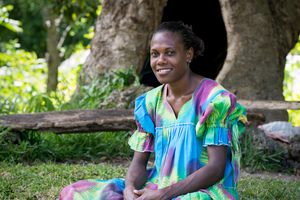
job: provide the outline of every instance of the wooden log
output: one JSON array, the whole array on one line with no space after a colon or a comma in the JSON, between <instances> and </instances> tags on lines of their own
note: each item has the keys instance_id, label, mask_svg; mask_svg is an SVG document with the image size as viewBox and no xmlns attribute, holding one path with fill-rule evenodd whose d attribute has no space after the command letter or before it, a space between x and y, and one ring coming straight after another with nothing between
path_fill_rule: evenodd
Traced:
<instances>
[{"instance_id":1,"label":"wooden log","mask_svg":"<svg viewBox=\"0 0 300 200\"><path fill-rule=\"evenodd\" d=\"M300 110L300 101L282 101L264 100L254 100L256 101L250 100L238 100L239 103L247 109L245 110Z\"/></svg>"},{"instance_id":2,"label":"wooden log","mask_svg":"<svg viewBox=\"0 0 300 200\"><path fill-rule=\"evenodd\" d=\"M123 110L125 109L95 109L93 110L78 110L60 111L43 113L25 114L0 115L0 128L10 128L14 132L22 132L28 130L37 130L41 132L51 132L60 134L65 133L85 133L105 131L130 131L136 129L134 114L134 109ZM254 111L260 109L287 109L300 110L300 102L267 101L259 101L239 100L239 103L246 108L249 121L259 121L264 122L265 120L264 116L260 113Z\"/></svg>"},{"instance_id":3,"label":"wooden log","mask_svg":"<svg viewBox=\"0 0 300 200\"><path fill-rule=\"evenodd\" d=\"M122 110L108 109L104 110L96 109L94 110L76 110L62 111L42 113L28 114L20 114L4 115L0 115L0 128L7 128L11 127L13 132L22 132L26 130L37 130L43 132L51 132L60 134L63 133L84 133L106 131L128 131L136 129L136 126L134 116L134 109Z\"/></svg>"}]
</instances>

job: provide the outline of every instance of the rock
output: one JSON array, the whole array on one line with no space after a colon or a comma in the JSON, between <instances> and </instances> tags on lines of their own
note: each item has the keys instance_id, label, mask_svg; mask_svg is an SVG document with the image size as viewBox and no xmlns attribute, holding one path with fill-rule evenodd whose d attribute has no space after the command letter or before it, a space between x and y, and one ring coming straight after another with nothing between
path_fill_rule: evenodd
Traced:
<instances>
[{"instance_id":1,"label":"rock","mask_svg":"<svg viewBox=\"0 0 300 200\"><path fill-rule=\"evenodd\" d=\"M125 109L134 108L135 104L135 99L145 93L154 88L143 85L142 85L134 86L136 85L132 85L123 90L119 89L114 90L110 95L105 101L105 102L100 103L98 107L100 109Z\"/></svg>"},{"instance_id":2,"label":"rock","mask_svg":"<svg viewBox=\"0 0 300 200\"><path fill-rule=\"evenodd\" d=\"M247 127L243 133L242 133L243 135L240 140L241 144L243 142L243 138L246 136L250 136L251 139L252 137L253 143L253 145L256 147L254 148L263 149L268 149L271 155L272 154L274 153L282 147L280 143L267 137L263 131L255 127ZM286 155L287 154L287 150L285 150Z\"/></svg>"},{"instance_id":3,"label":"rock","mask_svg":"<svg viewBox=\"0 0 300 200\"><path fill-rule=\"evenodd\" d=\"M290 144L288 149L289 153L291 159L300 163L300 143L292 143Z\"/></svg>"},{"instance_id":4,"label":"rock","mask_svg":"<svg viewBox=\"0 0 300 200\"><path fill-rule=\"evenodd\" d=\"M294 127L291 123L284 121L275 121L270 123L269 123L258 126L259 129L263 130L266 135L267 136L273 139L278 139L284 142L289 143L290 143L290 140L295 136L300 135L300 127Z\"/></svg>"},{"instance_id":5,"label":"rock","mask_svg":"<svg viewBox=\"0 0 300 200\"><path fill-rule=\"evenodd\" d=\"M266 120L264 115L263 114L258 112L250 111L247 110L246 115L247 113L247 118L248 122L247 126L256 127L263 124L265 121Z\"/></svg>"}]
</instances>

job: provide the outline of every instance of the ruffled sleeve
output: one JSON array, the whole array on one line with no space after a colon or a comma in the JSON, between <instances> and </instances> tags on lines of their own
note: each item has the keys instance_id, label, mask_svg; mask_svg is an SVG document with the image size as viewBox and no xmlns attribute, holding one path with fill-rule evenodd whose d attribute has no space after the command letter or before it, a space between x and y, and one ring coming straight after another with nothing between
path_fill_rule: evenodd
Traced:
<instances>
[{"instance_id":1,"label":"ruffled sleeve","mask_svg":"<svg viewBox=\"0 0 300 200\"><path fill-rule=\"evenodd\" d=\"M154 124L147 110L146 103L146 94L143 95L136 99L135 106L135 115L137 127L137 129L133 135L131 137L128 142L131 148L136 151L143 152L154 152L154 136L153 136L155 129Z\"/></svg>"},{"instance_id":2,"label":"ruffled sleeve","mask_svg":"<svg viewBox=\"0 0 300 200\"><path fill-rule=\"evenodd\" d=\"M226 91L219 94L211 100L205 109L200 118L196 128L197 132L197 138L202 141L203 146L216 145L220 145L231 146L234 150L239 151L238 138L244 129L247 122L245 108L240 105L237 101L235 96Z\"/></svg>"}]
</instances>

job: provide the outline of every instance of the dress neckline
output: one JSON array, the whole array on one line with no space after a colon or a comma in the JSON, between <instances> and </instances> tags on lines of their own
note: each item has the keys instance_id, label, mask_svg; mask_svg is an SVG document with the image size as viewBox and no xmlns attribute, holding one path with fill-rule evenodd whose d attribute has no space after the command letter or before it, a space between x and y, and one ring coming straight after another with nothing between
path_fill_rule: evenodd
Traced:
<instances>
[{"instance_id":1,"label":"dress neckline","mask_svg":"<svg viewBox=\"0 0 300 200\"><path fill-rule=\"evenodd\" d=\"M167 91L167 88L168 84L164 84L161 91L162 93L163 103L164 101L169 108L170 106L170 110L172 110L172 116L176 119L174 120L178 120L180 118L180 114L184 107L190 102L194 99L194 94L195 96L196 91L198 91L204 81L205 80L209 78L203 78L198 85L194 91L191 98L183 104L179 110L177 117L176 114L173 108L169 102L168 103L166 95Z\"/></svg>"}]
</instances>

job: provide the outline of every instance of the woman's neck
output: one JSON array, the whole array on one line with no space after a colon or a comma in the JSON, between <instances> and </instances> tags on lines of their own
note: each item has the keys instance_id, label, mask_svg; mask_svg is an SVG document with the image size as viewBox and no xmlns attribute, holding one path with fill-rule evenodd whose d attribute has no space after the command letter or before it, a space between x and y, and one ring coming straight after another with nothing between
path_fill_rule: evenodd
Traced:
<instances>
[{"instance_id":1,"label":"woman's neck","mask_svg":"<svg viewBox=\"0 0 300 200\"><path fill-rule=\"evenodd\" d=\"M168 85L167 96L171 96L174 98L181 98L185 96L189 96L194 93L195 89L196 89L200 82L204 77L197 75L190 71L190 73L181 80L173 83L169 83Z\"/></svg>"}]
</instances>

